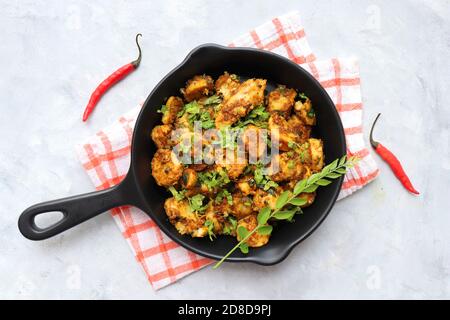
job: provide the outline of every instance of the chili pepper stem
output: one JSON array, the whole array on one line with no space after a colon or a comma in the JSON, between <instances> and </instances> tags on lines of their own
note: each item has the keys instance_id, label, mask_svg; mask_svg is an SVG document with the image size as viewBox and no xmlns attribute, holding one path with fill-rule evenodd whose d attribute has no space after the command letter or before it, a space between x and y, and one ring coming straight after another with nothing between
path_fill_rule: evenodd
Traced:
<instances>
[{"instance_id":1,"label":"chili pepper stem","mask_svg":"<svg viewBox=\"0 0 450 320\"><path fill-rule=\"evenodd\" d=\"M138 48L138 50L139 54L137 59L131 62L135 69L139 67L142 58L142 54L140 45L138 39L138 38L143 36L140 33L136 35L135 41Z\"/></svg>"},{"instance_id":2,"label":"chili pepper stem","mask_svg":"<svg viewBox=\"0 0 450 320\"><path fill-rule=\"evenodd\" d=\"M370 142L372 146L372 147L376 149L379 144L377 141L373 140L373 132L375 125L376 124L378 120L381 115L379 112L375 119L372 125L370 132L370 137L369 135Z\"/></svg>"}]
</instances>

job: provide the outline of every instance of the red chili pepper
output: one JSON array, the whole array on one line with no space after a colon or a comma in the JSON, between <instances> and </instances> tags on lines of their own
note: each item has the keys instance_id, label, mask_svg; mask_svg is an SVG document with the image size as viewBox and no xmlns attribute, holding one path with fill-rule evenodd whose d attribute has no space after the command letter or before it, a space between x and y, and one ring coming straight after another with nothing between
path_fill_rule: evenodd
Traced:
<instances>
[{"instance_id":1,"label":"red chili pepper","mask_svg":"<svg viewBox=\"0 0 450 320\"><path fill-rule=\"evenodd\" d=\"M377 121L381 114L378 114L372 126L370 133L370 142L372 146L375 150L385 162L387 162L390 167L395 175L400 181L407 190L414 194L420 194L413 186L410 180L404 170L400 162L396 156L389 150L380 143L373 140L372 136L374 127Z\"/></svg>"},{"instance_id":2,"label":"red chili pepper","mask_svg":"<svg viewBox=\"0 0 450 320\"><path fill-rule=\"evenodd\" d=\"M100 99L105 93L109 89L132 72L139 67L141 60L142 55L140 46L138 41L138 37L143 35L137 33L135 40L139 51L139 55L136 60L123 66L114 72L99 85L92 94L83 114L83 121L86 121L89 116L97 104Z\"/></svg>"}]
</instances>

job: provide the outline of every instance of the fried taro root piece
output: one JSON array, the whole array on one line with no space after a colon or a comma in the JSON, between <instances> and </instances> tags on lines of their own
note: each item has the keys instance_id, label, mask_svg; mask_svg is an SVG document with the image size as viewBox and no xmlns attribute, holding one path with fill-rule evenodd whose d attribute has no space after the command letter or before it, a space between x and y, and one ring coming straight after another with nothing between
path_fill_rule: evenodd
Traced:
<instances>
[{"instance_id":1,"label":"fried taro root piece","mask_svg":"<svg viewBox=\"0 0 450 320\"><path fill-rule=\"evenodd\" d=\"M279 144L279 149L282 151L288 151L292 148L292 144L297 144L301 142L300 137L295 131L289 124L288 122L284 117L277 113L273 113L269 119L268 124L272 137L278 138Z\"/></svg>"},{"instance_id":2,"label":"fried taro root piece","mask_svg":"<svg viewBox=\"0 0 450 320\"><path fill-rule=\"evenodd\" d=\"M173 145L171 138L172 129L172 125L162 124L164 125L159 125L154 127L151 133L151 137L158 149L167 148L168 148Z\"/></svg>"},{"instance_id":3,"label":"fried taro root piece","mask_svg":"<svg viewBox=\"0 0 450 320\"><path fill-rule=\"evenodd\" d=\"M274 157L272 167L278 166L277 171L270 175L271 180L278 182L300 179L302 178L304 170L303 165L299 156L295 152L289 151L291 152L285 152L278 155Z\"/></svg>"},{"instance_id":4,"label":"fried taro root piece","mask_svg":"<svg viewBox=\"0 0 450 320\"><path fill-rule=\"evenodd\" d=\"M207 96L211 93L214 87L214 83L213 79L209 76L205 75L196 75L186 83L186 87L181 90L182 93L186 101L190 102L191 101L199 99L202 97Z\"/></svg>"},{"instance_id":5,"label":"fried taro root piece","mask_svg":"<svg viewBox=\"0 0 450 320\"><path fill-rule=\"evenodd\" d=\"M303 101L297 101L294 106L294 110L297 115L299 115L300 118L304 124L310 126L314 126L316 123L316 116L310 99L306 97L304 97Z\"/></svg>"},{"instance_id":6,"label":"fried taro root piece","mask_svg":"<svg viewBox=\"0 0 450 320\"><path fill-rule=\"evenodd\" d=\"M196 213L192 211L187 200L182 200L178 201L172 197L166 200L164 204L165 211L170 221L175 227L180 234L188 234L194 237L205 237L208 233L208 229L204 225L205 221L205 217L197 215Z\"/></svg>"},{"instance_id":7,"label":"fried taro root piece","mask_svg":"<svg viewBox=\"0 0 450 320\"><path fill-rule=\"evenodd\" d=\"M183 101L180 97L172 96L167 100L165 107L164 105L163 109L162 122L164 124L173 124L177 118L177 116L178 112L182 109L184 105Z\"/></svg>"},{"instance_id":8,"label":"fried taro root piece","mask_svg":"<svg viewBox=\"0 0 450 320\"><path fill-rule=\"evenodd\" d=\"M296 96L297 96L297 92L293 89L287 88L284 86L278 86L277 88L268 94L267 99L267 109L270 113L277 112L282 114L288 116L291 110L294 105Z\"/></svg>"},{"instance_id":9,"label":"fried taro root piece","mask_svg":"<svg viewBox=\"0 0 450 320\"><path fill-rule=\"evenodd\" d=\"M310 138L296 150L300 157L300 158L305 165L305 169L309 169L309 171L314 172L319 172L324 166L324 161L323 144L322 140L314 138Z\"/></svg>"},{"instance_id":10,"label":"fried taro root piece","mask_svg":"<svg viewBox=\"0 0 450 320\"><path fill-rule=\"evenodd\" d=\"M239 88L240 82L238 78L235 74L231 74L231 75L227 72L226 72L218 78L215 83L215 87L216 93L221 95L222 96L224 101L228 100L236 91Z\"/></svg>"},{"instance_id":11,"label":"fried taro root piece","mask_svg":"<svg viewBox=\"0 0 450 320\"><path fill-rule=\"evenodd\" d=\"M298 139L297 144L302 144L307 141L311 134L311 126L307 125L304 124L304 123L298 115L294 114L287 120L287 121L289 128L298 135Z\"/></svg>"},{"instance_id":12,"label":"fried taro root piece","mask_svg":"<svg viewBox=\"0 0 450 320\"><path fill-rule=\"evenodd\" d=\"M250 79L240 84L236 91L228 100L224 102L221 108L216 115L215 123L217 128L222 128L226 126L231 125L243 117L255 107L262 104L264 101L264 92L267 80L263 79Z\"/></svg>"},{"instance_id":13,"label":"fried taro root piece","mask_svg":"<svg viewBox=\"0 0 450 320\"><path fill-rule=\"evenodd\" d=\"M155 154L151 162L152 174L157 184L161 186L168 187L172 186L176 184L180 178L183 172L183 165L177 160L175 155L173 155L172 151L168 149L158 149Z\"/></svg>"}]
</instances>

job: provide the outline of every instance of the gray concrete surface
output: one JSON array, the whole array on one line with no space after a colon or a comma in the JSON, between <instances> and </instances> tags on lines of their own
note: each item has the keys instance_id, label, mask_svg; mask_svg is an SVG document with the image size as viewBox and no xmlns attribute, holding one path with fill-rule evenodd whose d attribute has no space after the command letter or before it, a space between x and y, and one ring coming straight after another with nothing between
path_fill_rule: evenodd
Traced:
<instances>
[{"instance_id":1,"label":"gray concrete surface","mask_svg":"<svg viewBox=\"0 0 450 320\"><path fill-rule=\"evenodd\" d=\"M382 298L450 298L450 220L449 205L450 167L448 90L450 85L450 5L448 1L281 1L186 1L182 0L160 1L0 1L0 263L0 298L128 298L151 299L174 298ZM310 44L318 58L356 56L360 59L366 128L378 111L384 114L376 136L397 153L422 195L414 197L406 193L385 165L377 158L382 172L379 178L365 189L337 204L326 222L283 263L272 267L230 264L217 271L207 268L157 292L153 291L110 216L103 215L46 242L29 242L18 233L16 223L19 213L28 206L38 202L92 190L92 186L76 158L73 145L95 132L144 99L157 81L181 60L192 47L205 42L226 43L243 32L275 16L292 10L300 10ZM88 124L82 123L80 118L91 91L105 75L136 56L132 38L138 31L143 33L144 58L141 69L108 93Z\"/></svg>"}]
</instances>

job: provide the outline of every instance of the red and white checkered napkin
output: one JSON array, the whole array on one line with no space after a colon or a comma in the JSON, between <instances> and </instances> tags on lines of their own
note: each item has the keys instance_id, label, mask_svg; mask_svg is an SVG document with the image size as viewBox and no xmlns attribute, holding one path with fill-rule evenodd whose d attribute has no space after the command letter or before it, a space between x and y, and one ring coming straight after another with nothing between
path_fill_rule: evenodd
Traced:
<instances>
[{"instance_id":1,"label":"red and white checkered napkin","mask_svg":"<svg viewBox=\"0 0 450 320\"><path fill-rule=\"evenodd\" d=\"M229 46L238 46L255 47L275 52L300 64L320 81L335 103L342 120L347 140L348 154L360 156L362 160L346 174L342 190L338 199L344 198L371 181L377 176L379 171L364 142L362 132L362 104L359 73L357 61L353 59L333 59L317 61L307 42L298 12L293 12L274 19L238 38ZM153 288L159 289L213 262L181 247L167 237L146 214L134 207L121 207L112 210L112 215L130 246L136 258L143 268ZM108 188L120 182L128 171L130 160L130 146L133 128L140 107L136 107L121 117L117 121L77 147L79 158L97 190Z\"/></svg>"}]
</instances>

